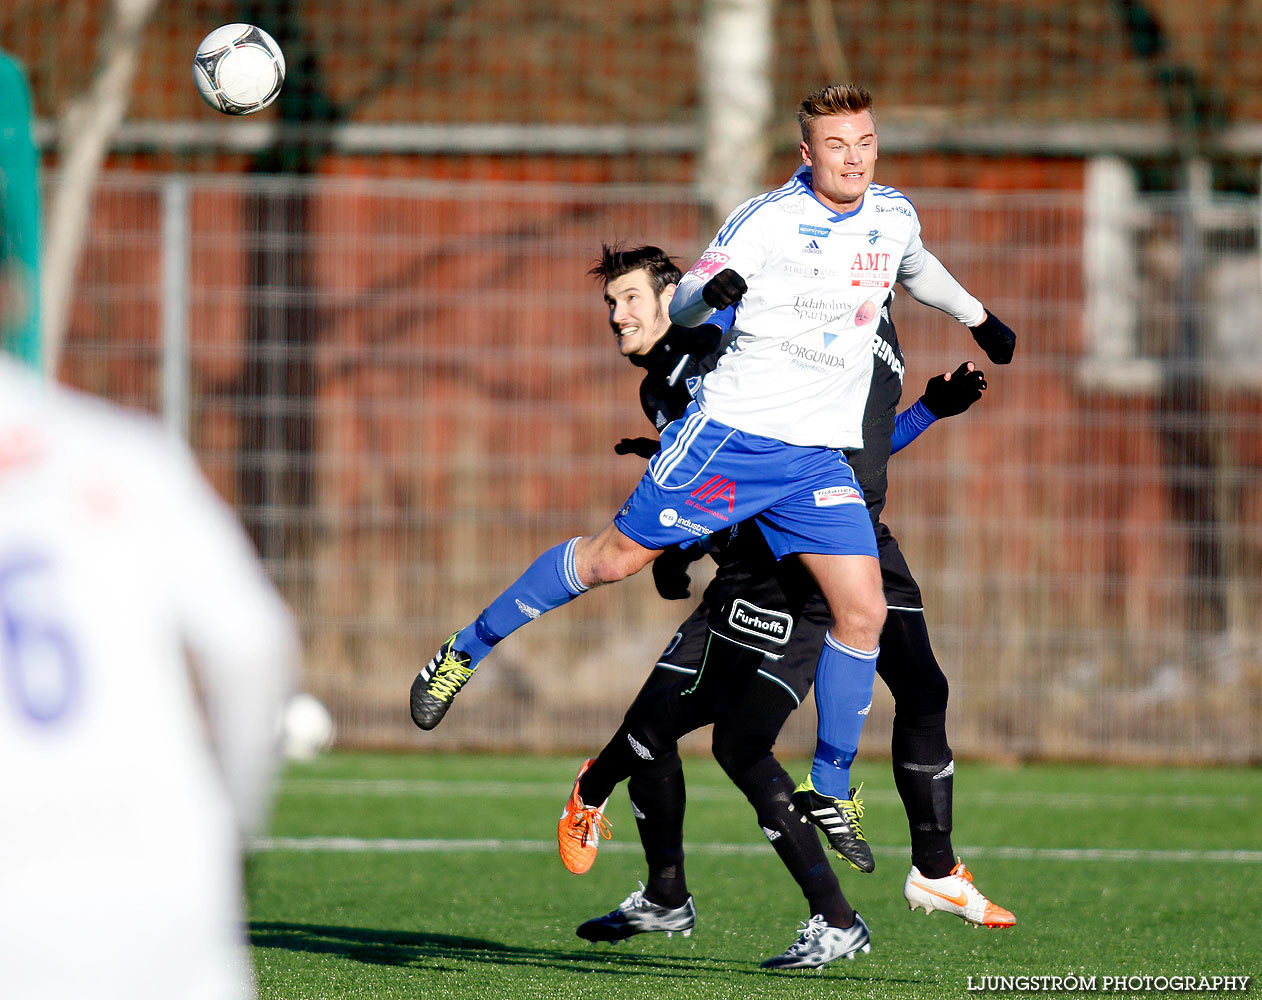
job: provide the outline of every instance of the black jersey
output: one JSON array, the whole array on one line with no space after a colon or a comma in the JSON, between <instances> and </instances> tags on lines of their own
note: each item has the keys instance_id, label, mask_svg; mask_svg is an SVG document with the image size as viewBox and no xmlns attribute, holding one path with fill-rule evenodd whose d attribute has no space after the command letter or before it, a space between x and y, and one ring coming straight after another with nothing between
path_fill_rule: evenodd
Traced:
<instances>
[{"instance_id":1,"label":"black jersey","mask_svg":"<svg viewBox=\"0 0 1262 1000\"><path fill-rule=\"evenodd\" d=\"M715 368L721 355L724 331L714 325L704 325L694 328L672 325L647 354L630 356L630 362L646 371L640 387L641 404L646 415L659 432L668 424L681 416L692 398L692 391L697 379Z\"/></svg>"},{"instance_id":2,"label":"black jersey","mask_svg":"<svg viewBox=\"0 0 1262 1000\"><path fill-rule=\"evenodd\" d=\"M846 457L862 489L874 527L880 536L879 521L885 504L888 485L887 475L897 411L901 398L904 362L895 327L889 315L888 299L873 337L874 366L863 422L864 448L845 450Z\"/></svg>"}]
</instances>

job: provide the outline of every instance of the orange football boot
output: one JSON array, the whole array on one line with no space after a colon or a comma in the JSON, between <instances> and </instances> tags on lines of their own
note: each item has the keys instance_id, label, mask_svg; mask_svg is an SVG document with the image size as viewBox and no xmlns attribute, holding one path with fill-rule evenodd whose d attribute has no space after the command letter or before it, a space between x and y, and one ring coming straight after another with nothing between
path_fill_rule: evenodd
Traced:
<instances>
[{"instance_id":1,"label":"orange football boot","mask_svg":"<svg viewBox=\"0 0 1262 1000\"><path fill-rule=\"evenodd\" d=\"M598 807L584 805L579 793L579 783L582 776L593 762L593 758L585 761L578 771L571 794L561 815L558 825L558 841L560 856L566 868L574 874L583 874L590 870L595 860L600 837L611 839L610 825L602 814L608 799Z\"/></svg>"}]
</instances>

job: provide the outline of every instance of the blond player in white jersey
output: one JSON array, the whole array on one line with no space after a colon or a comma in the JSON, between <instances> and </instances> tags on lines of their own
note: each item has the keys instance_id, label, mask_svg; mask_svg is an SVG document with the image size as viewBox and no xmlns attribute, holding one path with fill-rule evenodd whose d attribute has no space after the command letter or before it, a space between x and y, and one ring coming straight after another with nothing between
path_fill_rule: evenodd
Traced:
<instances>
[{"instance_id":1,"label":"blond player in white jersey","mask_svg":"<svg viewBox=\"0 0 1262 1000\"><path fill-rule=\"evenodd\" d=\"M0 773L5 777L0 819L0 994L6 999L222 1000L253 997L255 990L244 938L240 842L266 818L276 757L277 718L299 656L293 621L229 511L199 475L190 454L157 425L94 400L48 386L0 354Z\"/></svg>"},{"instance_id":2,"label":"blond player in white jersey","mask_svg":"<svg viewBox=\"0 0 1262 1000\"><path fill-rule=\"evenodd\" d=\"M732 212L700 259L681 281L670 306L671 320L691 327L705 321L716 311L706 300L705 286L722 271L733 271L743 285L732 324L730 348L702 383L698 396L701 412L738 429L794 444L846 449L863 447L862 419L873 362L873 338L895 281L920 302L939 308L970 327L981 327L988 315L983 307L922 244L917 210L899 190L871 182L878 151L875 125L866 91L835 87L808 98L803 116L802 165L782 187L747 201Z\"/></svg>"},{"instance_id":3,"label":"blond player in white jersey","mask_svg":"<svg viewBox=\"0 0 1262 1000\"><path fill-rule=\"evenodd\" d=\"M670 306L671 319L685 325L703 324L716 309L736 304L729 350L702 381L696 398L700 414L720 424L794 445L831 449L862 449L866 394L880 337L876 330L896 282L919 301L944 311L966 325L994 363L1009 363L1016 337L949 273L922 244L917 210L899 190L872 181L879 149L870 93L858 86L833 86L812 94L799 107L802 165L784 186L749 200L732 212L691 271L683 277ZM833 800L842 819L847 815L849 770L870 703L875 657L842 637L835 626L815 681L820 734L811 774L799 790L818 807L810 813L825 828L841 825L827 800ZM827 569L817 577L835 614L837 597Z\"/></svg>"}]
</instances>

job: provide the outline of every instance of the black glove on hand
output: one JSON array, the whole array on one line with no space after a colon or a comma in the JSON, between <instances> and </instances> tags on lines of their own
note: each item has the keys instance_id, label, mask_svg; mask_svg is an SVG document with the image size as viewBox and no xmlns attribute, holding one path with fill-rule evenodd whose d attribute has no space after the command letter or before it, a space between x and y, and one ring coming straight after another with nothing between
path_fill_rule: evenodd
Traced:
<instances>
[{"instance_id":1,"label":"black glove on hand","mask_svg":"<svg viewBox=\"0 0 1262 1000\"><path fill-rule=\"evenodd\" d=\"M1016 342L1016 334L992 313L988 311L985 318L979 325L970 328L973 338L986 354L989 360L997 364L1008 364L1012 359Z\"/></svg>"},{"instance_id":2,"label":"black glove on hand","mask_svg":"<svg viewBox=\"0 0 1262 1000\"><path fill-rule=\"evenodd\" d=\"M667 600L681 600L690 597L690 579L686 567L698 557L693 551L696 547L685 550L676 545L663 551L652 563L652 574L655 586L660 596Z\"/></svg>"},{"instance_id":3,"label":"black glove on hand","mask_svg":"<svg viewBox=\"0 0 1262 1000\"><path fill-rule=\"evenodd\" d=\"M952 374L940 374L928 380L921 401L937 419L961 414L980 398L987 385L984 372L975 368L972 362L964 362Z\"/></svg>"},{"instance_id":4,"label":"black glove on hand","mask_svg":"<svg viewBox=\"0 0 1262 1000\"><path fill-rule=\"evenodd\" d=\"M702 298L712 309L721 310L739 301L748 289L744 279L734 270L728 268L721 271L708 281L702 290Z\"/></svg>"},{"instance_id":5,"label":"black glove on hand","mask_svg":"<svg viewBox=\"0 0 1262 1000\"><path fill-rule=\"evenodd\" d=\"M658 440L643 437L624 438L614 445L615 454L622 455L633 454L645 459L650 459L656 455L661 447Z\"/></svg>"}]
</instances>

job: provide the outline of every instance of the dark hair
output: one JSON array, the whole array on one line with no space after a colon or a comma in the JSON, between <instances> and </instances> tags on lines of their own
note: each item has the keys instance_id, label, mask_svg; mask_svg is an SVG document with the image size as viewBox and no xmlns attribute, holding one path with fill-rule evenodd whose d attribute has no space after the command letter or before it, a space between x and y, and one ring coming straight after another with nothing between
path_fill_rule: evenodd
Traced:
<instances>
[{"instance_id":1,"label":"dark hair","mask_svg":"<svg viewBox=\"0 0 1262 1000\"><path fill-rule=\"evenodd\" d=\"M809 143L811 139L810 130L812 124L817 117L858 114L867 111L874 116L872 95L864 87L853 84L842 84L825 87L809 95L799 105L798 118L803 140Z\"/></svg>"},{"instance_id":2,"label":"dark hair","mask_svg":"<svg viewBox=\"0 0 1262 1000\"><path fill-rule=\"evenodd\" d=\"M644 269L650 277L655 294L661 295L668 284L678 284L682 276L680 268L661 248L654 246L644 246L628 249L619 244L612 246L603 243L601 257L593 262L588 274L602 281L604 285L637 269Z\"/></svg>"}]
</instances>

